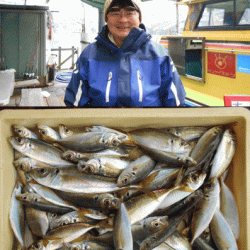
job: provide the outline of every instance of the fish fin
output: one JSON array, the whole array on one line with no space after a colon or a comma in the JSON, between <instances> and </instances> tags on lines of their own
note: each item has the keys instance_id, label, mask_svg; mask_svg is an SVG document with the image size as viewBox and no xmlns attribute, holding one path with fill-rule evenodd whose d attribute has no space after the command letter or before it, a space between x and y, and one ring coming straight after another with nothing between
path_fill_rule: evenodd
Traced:
<instances>
[{"instance_id":1,"label":"fish fin","mask_svg":"<svg viewBox=\"0 0 250 250\"><path fill-rule=\"evenodd\" d=\"M157 175L158 175L159 171L156 171L151 174L147 176L140 182L142 186L147 186L154 180Z\"/></svg>"},{"instance_id":2,"label":"fish fin","mask_svg":"<svg viewBox=\"0 0 250 250\"><path fill-rule=\"evenodd\" d=\"M196 191L184 185L182 187L181 185L178 189L178 190L182 191L191 192L189 193L193 193Z\"/></svg>"}]
</instances>

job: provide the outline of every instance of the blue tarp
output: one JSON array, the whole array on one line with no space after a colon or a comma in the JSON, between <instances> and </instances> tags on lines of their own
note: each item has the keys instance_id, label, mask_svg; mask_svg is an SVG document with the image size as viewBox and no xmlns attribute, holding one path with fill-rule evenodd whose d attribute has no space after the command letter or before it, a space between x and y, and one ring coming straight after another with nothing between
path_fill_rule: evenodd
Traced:
<instances>
[{"instance_id":1,"label":"blue tarp","mask_svg":"<svg viewBox=\"0 0 250 250\"><path fill-rule=\"evenodd\" d=\"M69 83L72 75L72 72L60 72L62 73L57 73L55 79L57 81L65 83Z\"/></svg>"}]
</instances>

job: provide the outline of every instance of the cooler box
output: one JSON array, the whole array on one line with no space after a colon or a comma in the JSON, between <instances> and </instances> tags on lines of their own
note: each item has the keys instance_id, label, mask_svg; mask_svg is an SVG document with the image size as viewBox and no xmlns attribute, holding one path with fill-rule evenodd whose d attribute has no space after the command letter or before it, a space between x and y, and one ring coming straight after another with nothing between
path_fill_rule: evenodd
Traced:
<instances>
[{"instance_id":1,"label":"cooler box","mask_svg":"<svg viewBox=\"0 0 250 250\"><path fill-rule=\"evenodd\" d=\"M130 127L152 127L189 126L212 126L225 124L231 128L235 132L237 145L235 154L230 166L227 178L226 183L235 196L239 211L240 227L240 237L238 241L238 249L243 250L250 249L250 217L248 213L250 210L250 167L250 111L245 108L235 107L224 108L222 108L150 108L106 109L41 109L37 110L33 109L26 109L4 110L0 111L0 180L0 197L1 201L0 214L0 249L11 250L13 243L13 235L9 220L10 202L16 178L13 163L13 149L7 139L13 135L12 126L14 124L22 125L37 133L37 123L49 126L58 131L58 125L63 124L74 131L81 129L85 126L100 125L117 128Z\"/></svg>"},{"instance_id":2,"label":"cooler box","mask_svg":"<svg viewBox=\"0 0 250 250\"><path fill-rule=\"evenodd\" d=\"M9 102L10 96L12 96L14 91L15 79L15 74L16 70L14 69L10 69L6 70L0 71L0 104L3 105L7 105Z\"/></svg>"}]
</instances>

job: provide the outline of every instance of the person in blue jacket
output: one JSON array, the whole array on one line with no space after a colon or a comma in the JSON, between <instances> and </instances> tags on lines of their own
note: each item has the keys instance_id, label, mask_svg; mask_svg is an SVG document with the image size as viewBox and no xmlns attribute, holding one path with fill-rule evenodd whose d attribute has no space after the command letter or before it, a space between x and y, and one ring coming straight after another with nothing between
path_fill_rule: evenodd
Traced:
<instances>
[{"instance_id":1,"label":"person in blue jacket","mask_svg":"<svg viewBox=\"0 0 250 250\"><path fill-rule=\"evenodd\" d=\"M73 72L71 80L67 87L64 99L66 106L91 107L167 107L184 106L186 93L178 73L168 53L164 47L157 43L151 40L151 35L146 32L145 27L141 22L142 17L139 0L106 0L104 8L104 12L106 24L98 35L95 42L87 46L83 51L77 61L76 68Z\"/></svg>"}]
</instances>

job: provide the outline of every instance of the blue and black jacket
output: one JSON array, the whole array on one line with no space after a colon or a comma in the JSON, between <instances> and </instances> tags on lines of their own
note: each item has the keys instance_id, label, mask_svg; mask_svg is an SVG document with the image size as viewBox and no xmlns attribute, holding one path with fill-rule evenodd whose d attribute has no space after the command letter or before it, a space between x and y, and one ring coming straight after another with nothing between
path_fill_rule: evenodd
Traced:
<instances>
[{"instance_id":1,"label":"blue and black jacket","mask_svg":"<svg viewBox=\"0 0 250 250\"><path fill-rule=\"evenodd\" d=\"M87 46L81 54L78 60L70 82L67 87L64 101L67 106L92 107L162 107L184 106L186 92L185 91L177 71L172 61L165 48L158 44L150 40L151 36L145 31L144 25L141 24L140 29L133 28L128 36L122 44L121 48L117 48L108 38L108 27L104 26L101 32L97 37L95 42Z\"/></svg>"}]
</instances>

